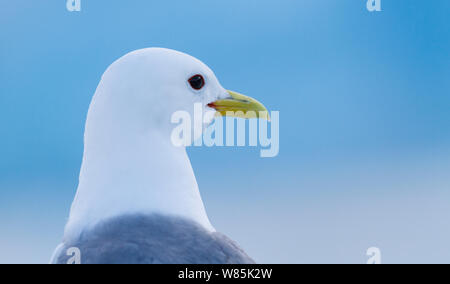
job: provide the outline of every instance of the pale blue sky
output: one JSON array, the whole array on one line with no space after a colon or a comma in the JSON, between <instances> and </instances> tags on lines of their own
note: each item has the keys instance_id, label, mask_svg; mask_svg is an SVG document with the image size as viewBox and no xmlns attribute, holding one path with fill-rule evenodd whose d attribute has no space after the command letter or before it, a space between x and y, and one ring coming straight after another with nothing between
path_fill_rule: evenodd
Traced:
<instances>
[{"instance_id":1,"label":"pale blue sky","mask_svg":"<svg viewBox=\"0 0 450 284\"><path fill-rule=\"evenodd\" d=\"M217 228L235 239L260 262L366 262L365 249L379 245L385 262L450 262L450 125L450 24L448 20L450 2L445 0L422 1L382 0L383 13L368 13L364 0L318 0L136 1L112 1L82 0L82 13L69 13L63 1L0 0L0 226L0 262L46 262L61 238L63 228L76 187L83 147L82 143L84 122L90 100L102 74L109 64L129 51L154 46L176 49L193 55L210 66L225 87L256 97L270 109L280 111L280 156L270 159L261 159L256 148L197 148L189 150L191 158L210 218ZM228 177L218 184L216 177L225 173Z\"/></svg>"}]
</instances>

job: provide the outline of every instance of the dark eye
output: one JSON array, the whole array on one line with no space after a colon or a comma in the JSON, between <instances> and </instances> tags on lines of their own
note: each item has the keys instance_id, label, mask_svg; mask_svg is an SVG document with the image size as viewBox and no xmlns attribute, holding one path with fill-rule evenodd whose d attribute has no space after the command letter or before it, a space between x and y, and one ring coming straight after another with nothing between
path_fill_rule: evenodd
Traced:
<instances>
[{"instance_id":1,"label":"dark eye","mask_svg":"<svg viewBox=\"0 0 450 284\"><path fill-rule=\"evenodd\" d=\"M192 76L188 81L191 87L196 90L199 90L203 88L205 84L205 81L202 75L197 75L199 74Z\"/></svg>"}]
</instances>

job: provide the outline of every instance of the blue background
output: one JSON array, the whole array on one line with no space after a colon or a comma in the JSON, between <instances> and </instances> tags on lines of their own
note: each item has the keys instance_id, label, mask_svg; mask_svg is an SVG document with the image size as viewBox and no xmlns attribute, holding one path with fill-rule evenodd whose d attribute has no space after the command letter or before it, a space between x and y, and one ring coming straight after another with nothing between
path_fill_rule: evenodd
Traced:
<instances>
[{"instance_id":1,"label":"blue background","mask_svg":"<svg viewBox=\"0 0 450 284\"><path fill-rule=\"evenodd\" d=\"M280 154L277 158L261 159L257 148L192 148L189 152L209 215L215 227L239 242L258 262L269 263L351 262L366 263L366 249L375 245L382 250L382 262L450 262L450 79L450 2L446 0L420 1L382 0L382 13L368 13L365 0L333 0L121 1L82 0L82 12L69 13L65 1L0 1L0 263L47 262L62 237L63 229L75 191L82 156L84 123L90 101L102 74L113 61L132 50L155 46L171 48L191 54L211 66L224 87L258 98L270 109L280 111Z\"/></svg>"}]
</instances>

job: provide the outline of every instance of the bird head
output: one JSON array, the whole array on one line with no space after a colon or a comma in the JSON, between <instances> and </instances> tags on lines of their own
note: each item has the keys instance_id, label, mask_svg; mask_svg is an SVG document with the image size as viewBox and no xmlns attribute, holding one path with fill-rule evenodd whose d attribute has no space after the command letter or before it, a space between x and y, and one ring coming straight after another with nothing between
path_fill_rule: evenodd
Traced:
<instances>
[{"instance_id":1,"label":"bird head","mask_svg":"<svg viewBox=\"0 0 450 284\"><path fill-rule=\"evenodd\" d=\"M111 65L105 73L102 82L108 82L107 86L102 86L104 91L119 111L118 115L126 121L126 125L133 125L141 130L150 127L154 129L158 126L166 127L172 114L177 111L185 111L194 117L194 104L201 104L203 112L214 111L220 116L243 117L260 117L268 119L267 109L261 103L254 99L222 87L212 70L198 59L177 51L161 48L150 48L135 51L126 55ZM206 121L207 125L212 121Z\"/></svg>"}]
</instances>

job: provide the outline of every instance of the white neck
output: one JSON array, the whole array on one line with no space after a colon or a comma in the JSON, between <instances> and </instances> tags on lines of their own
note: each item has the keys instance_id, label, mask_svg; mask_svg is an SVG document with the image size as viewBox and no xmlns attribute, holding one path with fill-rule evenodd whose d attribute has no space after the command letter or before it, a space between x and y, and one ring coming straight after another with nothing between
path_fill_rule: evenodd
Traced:
<instances>
[{"instance_id":1,"label":"white neck","mask_svg":"<svg viewBox=\"0 0 450 284\"><path fill-rule=\"evenodd\" d=\"M82 231L95 225L104 220L124 214L150 214L154 213L184 217L198 223L210 231L215 231L207 217L194 174L188 157L184 147L174 147L170 141L170 132L171 126L168 121L165 127L155 127L162 122L149 122L146 127L140 127L129 120L138 119L131 114L107 104L107 98L95 98L90 109L86 125L85 142L85 149L77 194L73 203L69 220L66 229L66 238L76 238Z\"/></svg>"}]
</instances>

